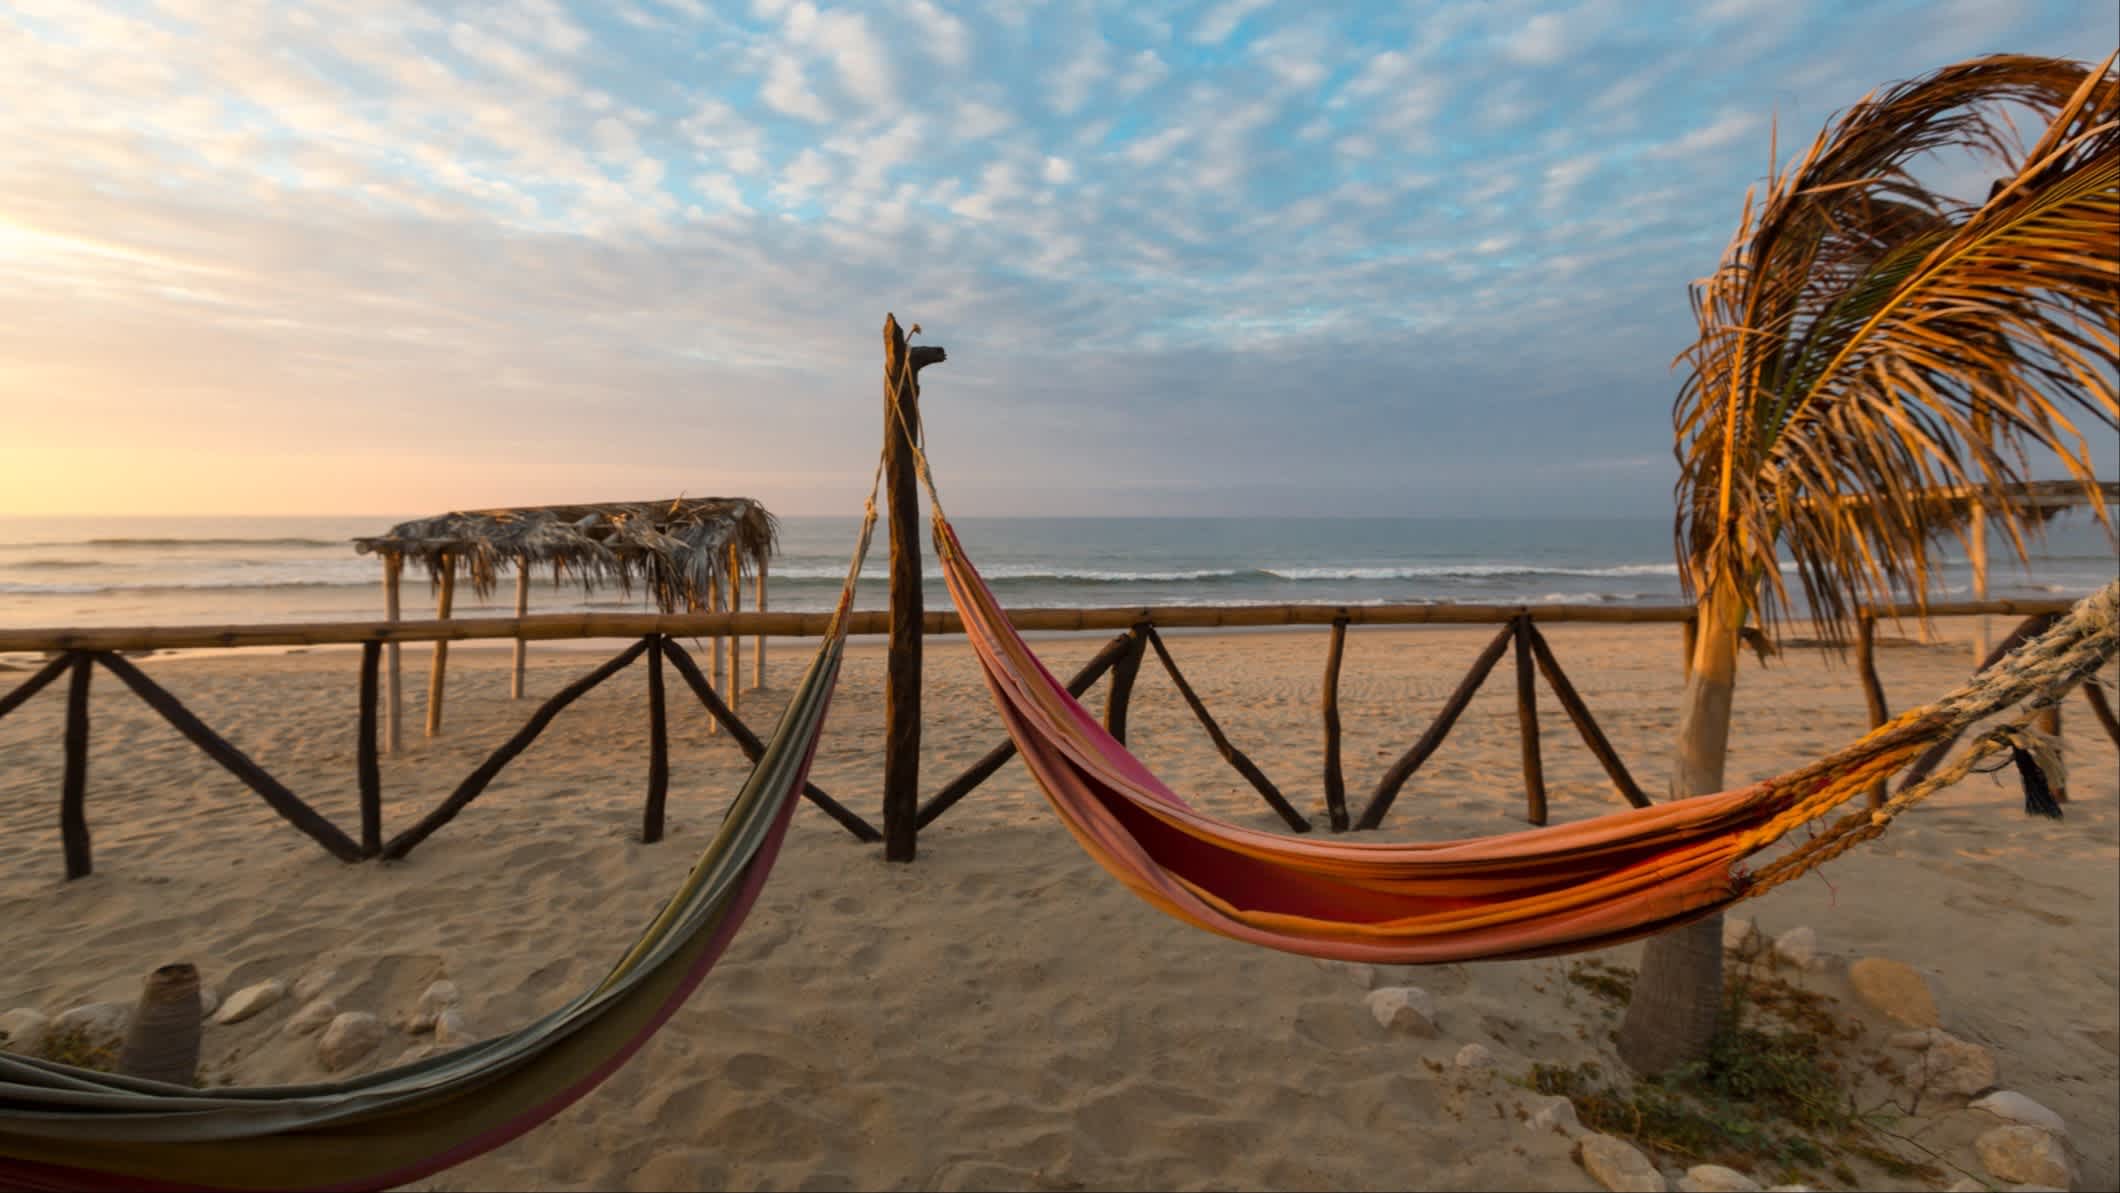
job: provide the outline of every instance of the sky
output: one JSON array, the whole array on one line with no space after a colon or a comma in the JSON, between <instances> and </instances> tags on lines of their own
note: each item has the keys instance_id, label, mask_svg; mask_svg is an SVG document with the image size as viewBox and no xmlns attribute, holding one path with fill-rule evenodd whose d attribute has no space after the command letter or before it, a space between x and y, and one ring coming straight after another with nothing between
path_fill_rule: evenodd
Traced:
<instances>
[{"instance_id":1,"label":"sky","mask_svg":"<svg viewBox=\"0 0 2120 1193\"><path fill-rule=\"evenodd\" d=\"M950 355L924 375L923 409L943 500L957 514L1665 515L1671 510L1673 359L1694 337L1687 285L1714 268L1779 131L1785 156L1866 91L1983 52L2012 51L2097 60L2120 44L2120 17L2106 0L1481 3L1136 2L1106 6L1024 0L518 2L423 5L381 0L8 0L0 20L0 514L354 514L690 495L748 495L793 516L859 512L881 437L881 324L889 311Z\"/></svg>"}]
</instances>

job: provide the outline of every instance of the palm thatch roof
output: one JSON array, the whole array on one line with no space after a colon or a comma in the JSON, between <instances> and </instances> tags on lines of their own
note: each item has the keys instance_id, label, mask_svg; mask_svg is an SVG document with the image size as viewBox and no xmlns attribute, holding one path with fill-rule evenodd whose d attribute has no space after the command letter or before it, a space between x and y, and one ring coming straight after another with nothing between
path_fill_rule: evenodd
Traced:
<instances>
[{"instance_id":1,"label":"palm thatch roof","mask_svg":"<svg viewBox=\"0 0 2120 1193\"><path fill-rule=\"evenodd\" d=\"M2051 480L1999 485L2000 495L2035 523L2047 522L2068 509L2120 505L2120 481L2098 481L2094 488L2077 480ZM1989 486L1955 485L1918 489L1907 495L1911 502L1920 506L1928 520L1961 530L1971 522L1977 509L1985 509L1992 514L1997 492ZM1866 503L1875 499L1869 495L1849 495L1834 499L1836 504Z\"/></svg>"},{"instance_id":2,"label":"palm thatch roof","mask_svg":"<svg viewBox=\"0 0 2120 1193\"><path fill-rule=\"evenodd\" d=\"M425 566L435 583L445 568L456 567L482 596L493 591L498 577L515 568L550 566L556 583L570 573L586 587L607 582L630 594L636 582L644 585L664 613L706 607L710 594L729 575L733 544L737 571L759 572L777 546L777 522L761 504L750 498L679 498L662 501L563 505L463 511L400 523L381 535L354 538L356 551L395 557Z\"/></svg>"}]
</instances>

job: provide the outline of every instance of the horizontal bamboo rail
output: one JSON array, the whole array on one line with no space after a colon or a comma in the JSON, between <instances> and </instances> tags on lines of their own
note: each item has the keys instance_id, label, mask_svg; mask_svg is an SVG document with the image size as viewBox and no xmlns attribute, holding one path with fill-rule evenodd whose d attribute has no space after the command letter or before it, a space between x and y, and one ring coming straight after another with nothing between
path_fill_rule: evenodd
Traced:
<instances>
[{"instance_id":1,"label":"horizontal bamboo rail","mask_svg":"<svg viewBox=\"0 0 2120 1193\"><path fill-rule=\"evenodd\" d=\"M689 638L742 633L762 637L820 637L827 631L829 612L724 612L677 614L581 613L422 621L357 621L222 625L0 629L0 652L156 650L482 640L543 640L660 635ZM1332 626L1336 620L1357 626L1506 624L1527 613L1538 623L1683 624L1694 620L1691 606L1511 605L1456 604L1348 606L1316 604L1021 609L1010 612L1011 624L1025 632L1125 630L1145 621L1161 629ZM1924 611L1931 617L1995 614L2023 616L2066 612L2075 602L2065 599L1932 603ZM870 610L850 614L849 633L876 636L888 631L888 611ZM961 634L962 620L951 610L923 614L924 634ZM1863 612L1881 620L1920 617L1924 610L1909 603L1870 607Z\"/></svg>"}]
</instances>

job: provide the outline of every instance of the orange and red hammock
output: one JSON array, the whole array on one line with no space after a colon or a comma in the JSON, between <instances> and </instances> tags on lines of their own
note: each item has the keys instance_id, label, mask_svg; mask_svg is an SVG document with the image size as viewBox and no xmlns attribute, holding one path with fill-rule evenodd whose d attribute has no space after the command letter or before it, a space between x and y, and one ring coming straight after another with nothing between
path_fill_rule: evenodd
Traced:
<instances>
[{"instance_id":1,"label":"orange and red hammock","mask_svg":"<svg viewBox=\"0 0 2120 1193\"><path fill-rule=\"evenodd\" d=\"M1072 697L1023 642L936 504L934 538L948 587L1008 731L1061 821L1096 861L1149 903L1190 924L1243 941L1309 955L1355 961L1418 964L1526 957L1603 947L1695 920L1762 888L1739 864L1793 828L1833 809L1971 720L1970 705L1932 705L1905 715L1844 750L1801 770L1744 788L1495 837L1429 844L1358 843L1292 838L1217 821L1192 809L1116 740ZM1874 836L1881 821L1846 826L1842 831ZM2087 602L2114 603L2112 588ZM2100 642L2110 657L2110 624ZM2008 694L1996 689L1983 708Z\"/></svg>"}]
</instances>

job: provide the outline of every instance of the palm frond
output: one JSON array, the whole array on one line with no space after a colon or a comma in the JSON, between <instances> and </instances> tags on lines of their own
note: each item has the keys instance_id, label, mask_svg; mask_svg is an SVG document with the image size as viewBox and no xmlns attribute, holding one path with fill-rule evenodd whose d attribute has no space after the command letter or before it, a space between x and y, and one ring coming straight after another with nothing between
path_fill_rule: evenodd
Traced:
<instances>
[{"instance_id":1,"label":"palm frond","mask_svg":"<svg viewBox=\"0 0 2120 1193\"><path fill-rule=\"evenodd\" d=\"M1822 634L1844 641L1855 604L1928 591L1935 543L1963 524L1919 492L1945 485L1976 490L2021 557L2035 514L2020 494L2034 453L2050 453L2095 496L2098 482L2077 417L2120 427L2115 371L2120 328L2120 80L2111 57L2096 67L2054 59L1996 55L1949 67L1864 100L1830 124L1796 163L1770 180L1763 201L1748 195L1743 219L1718 271L1692 288L1700 339L1680 358L1691 365L1674 409L1680 468L1676 540L1689 593L1727 585L1771 624L1791 605L1779 560L1786 551ZM1929 191L1910 172L1925 154L1967 149L1995 163L2001 178L1979 205ZM2008 106L2029 107L2046 123L2029 151L2012 149Z\"/></svg>"}]
</instances>

